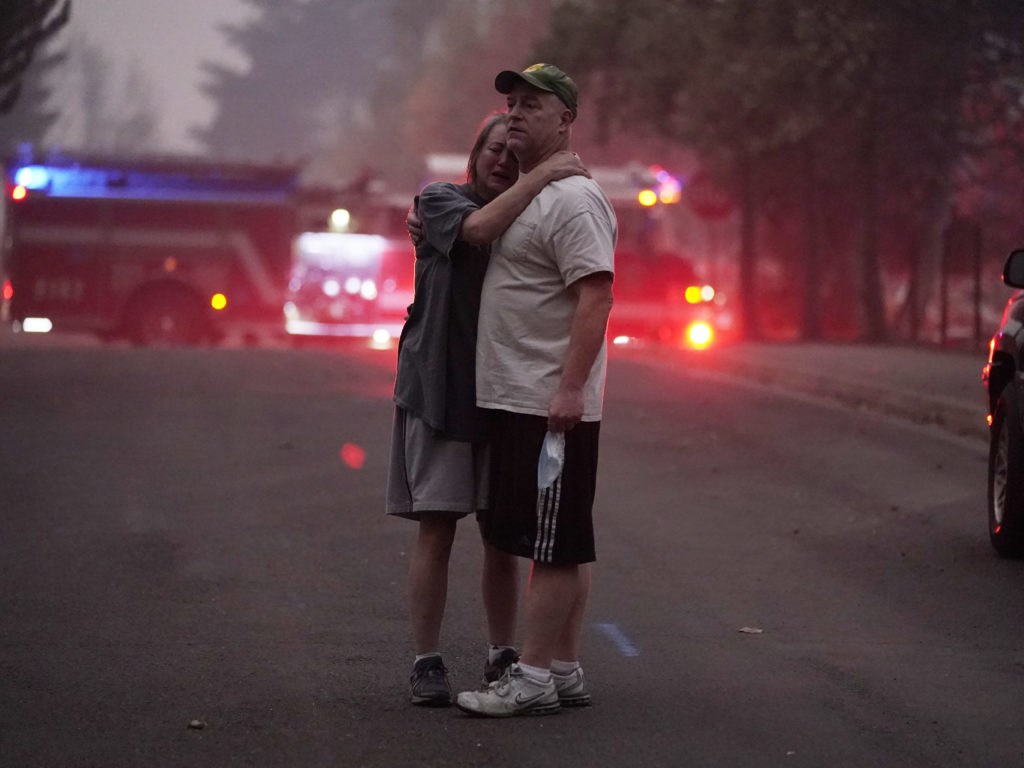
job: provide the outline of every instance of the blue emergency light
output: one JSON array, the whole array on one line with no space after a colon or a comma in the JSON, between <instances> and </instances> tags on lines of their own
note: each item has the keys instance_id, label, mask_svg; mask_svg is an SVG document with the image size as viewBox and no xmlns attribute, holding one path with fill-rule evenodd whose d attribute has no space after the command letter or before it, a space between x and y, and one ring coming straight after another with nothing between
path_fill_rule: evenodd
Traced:
<instances>
[{"instance_id":1,"label":"blue emergency light","mask_svg":"<svg viewBox=\"0 0 1024 768\"><path fill-rule=\"evenodd\" d=\"M45 189L49 184L51 180L51 176L49 171L46 167L37 165L31 165L18 168L14 175L14 183L29 190L36 190Z\"/></svg>"},{"instance_id":2,"label":"blue emergency light","mask_svg":"<svg viewBox=\"0 0 1024 768\"><path fill-rule=\"evenodd\" d=\"M297 181L297 168L220 167L212 163L120 163L71 162L25 165L14 170L11 177L16 186L51 197L102 198L152 200L184 200L274 202L284 201L294 192Z\"/></svg>"}]
</instances>

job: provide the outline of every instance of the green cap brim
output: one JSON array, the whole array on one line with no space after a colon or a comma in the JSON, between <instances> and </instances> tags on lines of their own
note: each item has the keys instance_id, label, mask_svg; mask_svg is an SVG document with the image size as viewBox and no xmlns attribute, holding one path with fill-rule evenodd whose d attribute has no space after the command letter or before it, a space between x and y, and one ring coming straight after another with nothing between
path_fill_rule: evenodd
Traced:
<instances>
[{"instance_id":1,"label":"green cap brim","mask_svg":"<svg viewBox=\"0 0 1024 768\"><path fill-rule=\"evenodd\" d=\"M495 88L500 93L509 94L517 83L523 82L545 92L555 94L571 112L574 120L578 114L575 104L567 102L569 95L561 92L557 89L550 86L543 80L534 76L529 72L521 72L509 70L500 71L495 80Z\"/></svg>"}]
</instances>

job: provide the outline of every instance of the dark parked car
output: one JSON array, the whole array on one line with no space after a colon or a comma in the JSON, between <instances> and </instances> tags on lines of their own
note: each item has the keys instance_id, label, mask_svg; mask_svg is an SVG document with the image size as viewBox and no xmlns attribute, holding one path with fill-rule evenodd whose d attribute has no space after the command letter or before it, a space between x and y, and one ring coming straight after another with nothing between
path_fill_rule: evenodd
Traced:
<instances>
[{"instance_id":1,"label":"dark parked car","mask_svg":"<svg viewBox=\"0 0 1024 768\"><path fill-rule=\"evenodd\" d=\"M990 443L988 473L988 518L990 539L993 546L1001 555L1009 557L1024 557L1024 428L1021 423L1024 410L1024 354L1024 291L1017 290L1005 307L999 327L990 342L989 359L982 373L987 393L990 430ZM1024 249L1011 252L1004 268L1002 281L1009 286L1024 290Z\"/></svg>"}]
</instances>

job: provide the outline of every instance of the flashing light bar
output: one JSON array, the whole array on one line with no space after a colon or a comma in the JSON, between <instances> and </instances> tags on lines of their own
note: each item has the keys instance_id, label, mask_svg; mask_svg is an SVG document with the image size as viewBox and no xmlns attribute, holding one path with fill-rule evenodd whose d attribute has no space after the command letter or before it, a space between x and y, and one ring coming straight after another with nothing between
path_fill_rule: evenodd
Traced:
<instances>
[{"instance_id":1,"label":"flashing light bar","mask_svg":"<svg viewBox=\"0 0 1024 768\"><path fill-rule=\"evenodd\" d=\"M654 183L638 192L637 200L643 207L650 207L660 204L676 204L681 200L682 185L681 181L659 165L654 165L649 168L651 176L647 178Z\"/></svg>"},{"instance_id":2,"label":"flashing light bar","mask_svg":"<svg viewBox=\"0 0 1024 768\"><path fill-rule=\"evenodd\" d=\"M46 167L37 165L30 165L19 168L14 174L14 183L19 186L23 187L27 190L38 190L46 188L50 184L51 178L51 173Z\"/></svg>"},{"instance_id":3,"label":"flashing light bar","mask_svg":"<svg viewBox=\"0 0 1024 768\"><path fill-rule=\"evenodd\" d=\"M184 165L162 168L119 168L100 164L46 165L33 164L14 168L9 177L13 185L12 197L16 200L24 199L29 191L54 197L234 201L270 202L284 200L293 192L296 181L294 171L273 169L232 172Z\"/></svg>"},{"instance_id":4,"label":"flashing light bar","mask_svg":"<svg viewBox=\"0 0 1024 768\"><path fill-rule=\"evenodd\" d=\"M681 198L682 184L679 179L660 166L655 165L650 168L658 183L658 188L657 193L659 202L663 204L673 204L678 203Z\"/></svg>"}]
</instances>

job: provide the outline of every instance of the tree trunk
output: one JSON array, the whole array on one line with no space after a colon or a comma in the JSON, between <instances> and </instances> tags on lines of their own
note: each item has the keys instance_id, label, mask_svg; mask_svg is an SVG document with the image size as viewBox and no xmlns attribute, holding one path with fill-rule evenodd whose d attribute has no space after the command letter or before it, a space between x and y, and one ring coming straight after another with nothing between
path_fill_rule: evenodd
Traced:
<instances>
[{"instance_id":1,"label":"tree trunk","mask_svg":"<svg viewBox=\"0 0 1024 768\"><path fill-rule=\"evenodd\" d=\"M813 137L805 143L803 158L803 202L804 224L803 273L803 305L801 335L802 340L809 341L819 340L822 336L821 288L822 278L822 221L817 170L817 152Z\"/></svg>"},{"instance_id":2,"label":"tree trunk","mask_svg":"<svg viewBox=\"0 0 1024 768\"><path fill-rule=\"evenodd\" d=\"M747 340L759 340L762 336L757 305L756 272L757 207L753 173L753 163L749 155L744 154L739 160L739 169L741 236L739 263L740 303L741 311L740 325L742 337Z\"/></svg>"},{"instance_id":3,"label":"tree trunk","mask_svg":"<svg viewBox=\"0 0 1024 768\"><path fill-rule=\"evenodd\" d=\"M870 105L864 122L860 148L861 186L861 235L859 247L861 332L863 340L877 342L888 340L879 242L880 218L880 173L877 128L874 117L874 111Z\"/></svg>"},{"instance_id":4,"label":"tree trunk","mask_svg":"<svg viewBox=\"0 0 1024 768\"><path fill-rule=\"evenodd\" d=\"M937 280L943 245L943 232L948 219L948 210L952 170L942 173L936 172L936 181L930 185L920 207L921 215L917 225L920 229L909 249L909 273L907 294L899 314L900 322L906 326L906 337L912 341L920 341L928 302L934 294L934 286Z\"/></svg>"}]
</instances>

